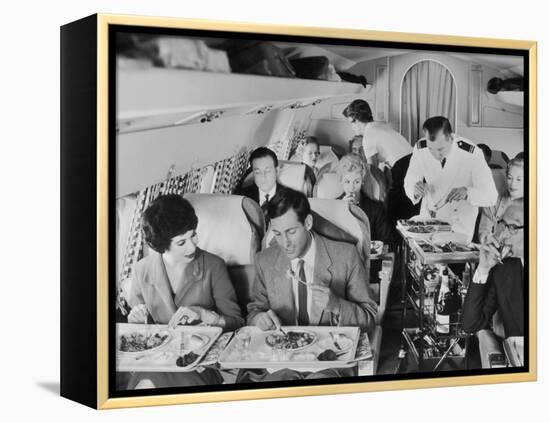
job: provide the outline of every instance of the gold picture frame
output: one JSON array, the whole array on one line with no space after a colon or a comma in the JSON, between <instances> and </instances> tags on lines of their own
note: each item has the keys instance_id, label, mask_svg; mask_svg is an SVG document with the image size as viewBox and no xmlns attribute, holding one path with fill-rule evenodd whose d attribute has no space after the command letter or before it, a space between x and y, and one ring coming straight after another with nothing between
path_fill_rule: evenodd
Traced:
<instances>
[{"instance_id":1,"label":"gold picture frame","mask_svg":"<svg viewBox=\"0 0 550 423\"><path fill-rule=\"evenodd\" d=\"M62 134L62 192L62 208L69 216L77 194L76 188L63 188L66 178L77 177L72 160L79 153L68 148L69 137L78 135L75 113L91 113L92 105L86 110L69 110L76 100L71 100L71 92L78 84L78 76L68 69L79 54L77 49L96 48L90 56L97 69L89 69L94 76L86 81L94 87L94 93L84 98L95 102L95 121L87 127L95 129L96 143L88 146L90 154L95 154L95 165L93 174L89 172L89 181L95 180L95 190L89 194L90 201L94 200L95 208L87 217L88 232L95 228L96 242L92 252L80 262L81 271L90 273L96 282L90 290L95 296L86 307L95 307L88 322L94 334L78 335L69 321L75 317L75 310L69 304L78 294L69 286L76 262L69 263L71 243L69 238L62 237L62 255L66 268L62 275L62 314L62 395L98 409L210 402L393 390L534 381L537 377L537 267L536 262L537 234L537 44L533 41L527 41L373 31L366 30L274 25L191 19L151 17L100 14L66 25L62 30L62 98L67 107L62 109L62 128L67 128ZM109 26L133 26L137 27L219 31L231 33L268 34L272 36L314 37L347 40L356 40L467 48L508 49L524 52L528 61L528 121L528 141L529 243L528 280L529 295L528 370L516 373L512 372L454 377L436 377L306 386L297 386L248 389L161 395L114 397L109 394L109 325L112 318L109 282L109 252L112 247L109 226L113 224L110 211L110 193L113 189L113 167L109 163L109 141L112 131L109 112L110 98L109 50L112 46L109 39ZM95 384L90 385L90 381L79 381L74 375L87 359L95 375ZM96 351L88 358L74 358L74 343L84 342ZM66 232L80 230L77 216L63 222ZM90 207L88 202L81 207Z\"/></svg>"}]
</instances>

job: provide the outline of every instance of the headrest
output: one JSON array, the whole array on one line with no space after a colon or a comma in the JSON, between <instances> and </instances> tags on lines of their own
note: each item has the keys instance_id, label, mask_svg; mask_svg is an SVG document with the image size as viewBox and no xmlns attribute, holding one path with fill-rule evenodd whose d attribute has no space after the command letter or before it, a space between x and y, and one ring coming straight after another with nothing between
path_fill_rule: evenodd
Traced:
<instances>
[{"instance_id":1,"label":"headrest","mask_svg":"<svg viewBox=\"0 0 550 423\"><path fill-rule=\"evenodd\" d=\"M306 169L306 165L299 163L287 161L279 161L279 167L280 167L278 180L282 185L307 194L307 190L305 185L306 179L305 175Z\"/></svg>"},{"instance_id":2,"label":"headrest","mask_svg":"<svg viewBox=\"0 0 550 423\"><path fill-rule=\"evenodd\" d=\"M333 224L333 225L350 235L357 240L357 246L359 251L364 259L368 259L370 252L370 228L368 218L362 210L357 206L350 204L346 201L338 200L311 198L309 200L312 211ZM331 238L330 234L325 236Z\"/></svg>"},{"instance_id":3,"label":"headrest","mask_svg":"<svg viewBox=\"0 0 550 423\"><path fill-rule=\"evenodd\" d=\"M314 189L314 197L322 199L335 199L342 195L343 191L340 179L337 173L333 172L329 172L322 174L318 180Z\"/></svg>"},{"instance_id":4,"label":"headrest","mask_svg":"<svg viewBox=\"0 0 550 423\"><path fill-rule=\"evenodd\" d=\"M331 146L327 146L321 145L320 148L320 155L317 164L317 168L322 168L329 163L330 166L330 170L334 170L339 161L338 157Z\"/></svg>"},{"instance_id":5,"label":"headrest","mask_svg":"<svg viewBox=\"0 0 550 423\"><path fill-rule=\"evenodd\" d=\"M222 257L228 266L236 265L251 264L255 253L259 250L260 242L260 236L255 226L262 213L259 205L247 198L235 195L205 194L187 194L183 196L192 204L198 217L198 226L197 231L200 248ZM247 214L251 215L258 213L249 220Z\"/></svg>"},{"instance_id":6,"label":"headrest","mask_svg":"<svg viewBox=\"0 0 550 423\"><path fill-rule=\"evenodd\" d=\"M503 152L499 150L492 150L492 153L490 163L491 164L499 165L500 166L504 169L506 169L508 164L509 160L508 156Z\"/></svg>"}]
</instances>

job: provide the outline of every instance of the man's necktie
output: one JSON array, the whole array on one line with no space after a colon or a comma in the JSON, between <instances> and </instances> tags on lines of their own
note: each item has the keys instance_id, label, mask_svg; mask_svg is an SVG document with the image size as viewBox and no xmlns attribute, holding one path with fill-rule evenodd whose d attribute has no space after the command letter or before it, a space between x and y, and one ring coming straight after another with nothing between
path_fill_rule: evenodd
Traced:
<instances>
[{"instance_id":1,"label":"man's necktie","mask_svg":"<svg viewBox=\"0 0 550 423\"><path fill-rule=\"evenodd\" d=\"M441 161L441 166L443 169L446 163L446 158L443 158Z\"/></svg>"},{"instance_id":2,"label":"man's necktie","mask_svg":"<svg viewBox=\"0 0 550 423\"><path fill-rule=\"evenodd\" d=\"M304 283L298 282L298 325L303 326L309 326L309 319L307 309L307 297L308 293L307 291L307 287ZM298 277L300 281L307 282L304 269L304 260L300 259L298 262Z\"/></svg>"},{"instance_id":3,"label":"man's necktie","mask_svg":"<svg viewBox=\"0 0 550 423\"><path fill-rule=\"evenodd\" d=\"M261 206L261 208L266 218L267 221L267 209L269 201L269 194L266 194L265 197L264 201Z\"/></svg>"}]
</instances>

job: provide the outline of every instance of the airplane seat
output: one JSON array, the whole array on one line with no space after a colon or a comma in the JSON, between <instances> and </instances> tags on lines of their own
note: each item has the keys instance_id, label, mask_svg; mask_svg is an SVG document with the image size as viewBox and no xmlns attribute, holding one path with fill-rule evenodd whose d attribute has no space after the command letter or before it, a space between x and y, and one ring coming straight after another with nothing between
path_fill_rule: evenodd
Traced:
<instances>
[{"instance_id":1,"label":"airplane seat","mask_svg":"<svg viewBox=\"0 0 550 423\"><path fill-rule=\"evenodd\" d=\"M136 193L133 193L120 198L117 198L115 203L116 211L116 220L115 224L116 236L116 268L117 280L122 267L128 242L133 217L137 203L138 198ZM127 297L129 293L129 285L126 278L125 280L118 281L123 292L123 296Z\"/></svg>"},{"instance_id":2,"label":"airplane seat","mask_svg":"<svg viewBox=\"0 0 550 423\"><path fill-rule=\"evenodd\" d=\"M314 219L314 229L326 237L337 240L342 236L342 232L349 235L341 241L354 242L357 247L359 253L367 268L369 267L370 245L370 229L368 217L359 207L344 201L331 199L310 198L309 200ZM334 228L338 228L337 232Z\"/></svg>"},{"instance_id":3,"label":"airplane seat","mask_svg":"<svg viewBox=\"0 0 550 423\"><path fill-rule=\"evenodd\" d=\"M492 174L495 185L497 191L500 196L506 194L507 190L506 173L506 169L491 169Z\"/></svg>"},{"instance_id":4,"label":"airplane seat","mask_svg":"<svg viewBox=\"0 0 550 423\"><path fill-rule=\"evenodd\" d=\"M481 363L482 368L491 368L493 365L491 358L497 356L501 357L505 355L503 346L503 342L505 338L504 329L501 316L497 311L493 317L492 328L479 330L476 334L478 340Z\"/></svg>"},{"instance_id":5,"label":"airplane seat","mask_svg":"<svg viewBox=\"0 0 550 423\"><path fill-rule=\"evenodd\" d=\"M263 215L260 206L252 200L246 197L235 195L207 194L187 194L183 196L194 206L198 219L197 235L198 235L198 247L221 257L226 263L230 277L233 283L241 310L246 314L246 306L250 300L252 286L254 279L254 256L260 250L264 229Z\"/></svg>"},{"instance_id":6,"label":"airplane seat","mask_svg":"<svg viewBox=\"0 0 550 423\"><path fill-rule=\"evenodd\" d=\"M313 197L323 199L336 199L344 193L338 174L335 172L327 172L320 176L315 185L313 191Z\"/></svg>"},{"instance_id":7,"label":"airplane seat","mask_svg":"<svg viewBox=\"0 0 550 423\"><path fill-rule=\"evenodd\" d=\"M313 190L313 180L306 170L306 166L305 164L288 161L281 161L279 163L279 171L278 182L285 186L304 193L306 196L310 197Z\"/></svg>"},{"instance_id":8,"label":"airplane seat","mask_svg":"<svg viewBox=\"0 0 550 423\"><path fill-rule=\"evenodd\" d=\"M498 165L499 166L503 169L507 169L507 165L510 160L506 153L502 151L498 150L492 150L491 161L490 159L490 164Z\"/></svg>"}]
</instances>

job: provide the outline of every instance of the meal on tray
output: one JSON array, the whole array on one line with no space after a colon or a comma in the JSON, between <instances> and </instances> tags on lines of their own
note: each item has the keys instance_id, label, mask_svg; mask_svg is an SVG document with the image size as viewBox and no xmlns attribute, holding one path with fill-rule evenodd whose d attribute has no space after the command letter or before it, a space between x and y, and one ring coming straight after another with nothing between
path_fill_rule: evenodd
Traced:
<instances>
[{"instance_id":1,"label":"meal on tray","mask_svg":"<svg viewBox=\"0 0 550 423\"><path fill-rule=\"evenodd\" d=\"M476 251L475 246L471 245L466 245L458 243L452 242L441 243L427 242L422 240L418 240L417 243L420 248L426 253L446 253L465 252L469 252Z\"/></svg>"},{"instance_id":2,"label":"meal on tray","mask_svg":"<svg viewBox=\"0 0 550 423\"><path fill-rule=\"evenodd\" d=\"M273 347L279 347L283 349L290 350L296 350L304 348L312 344L316 340L316 336L313 332L305 331L288 331L286 335L277 333L268 335L265 341L268 346Z\"/></svg>"},{"instance_id":3,"label":"meal on tray","mask_svg":"<svg viewBox=\"0 0 550 423\"><path fill-rule=\"evenodd\" d=\"M166 331L151 332L139 331L136 331L120 335L120 346L119 348L121 352L141 352L150 351L158 348L168 343L170 339L170 334Z\"/></svg>"},{"instance_id":4,"label":"meal on tray","mask_svg":"<svg viewBox=\"0 0 550 423\"><path fill-rule=\"evenodd\" d=\"M401 220L399 221L401 225L406 226L428 225L433 226L442 226L449 225L449 223L441 220L435 219L429 219L425 220Z\"/></svg>"},{"instance_id":5,"label":"meal on tray","mask_svg":"<svg viewBox=\"0 0 550 423\"><path fill-rule=\"evenodd\" d=\"M433 226L415 225L417 226L410 226L406 228L407 231L413 233L423 234L432 233L436 231L436 228Z\"/></svg>"}]
</instances>

